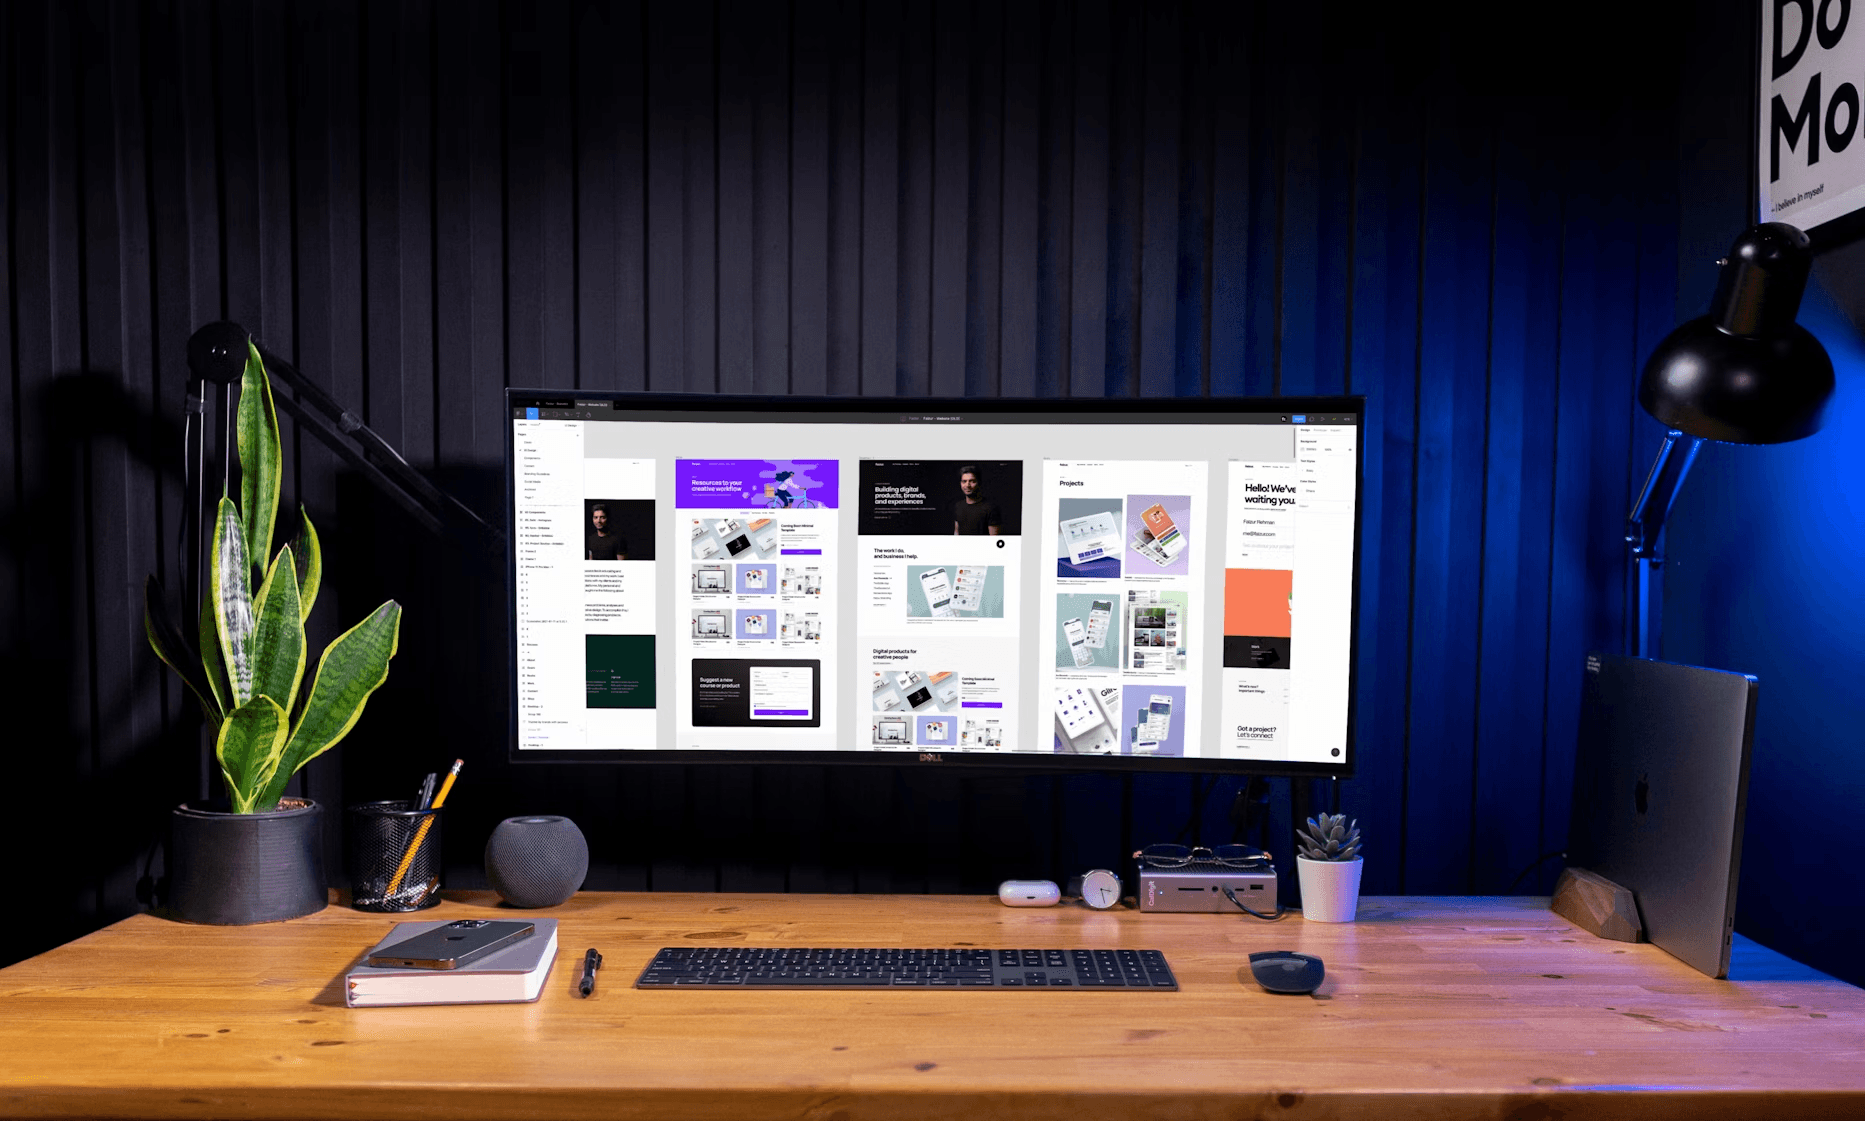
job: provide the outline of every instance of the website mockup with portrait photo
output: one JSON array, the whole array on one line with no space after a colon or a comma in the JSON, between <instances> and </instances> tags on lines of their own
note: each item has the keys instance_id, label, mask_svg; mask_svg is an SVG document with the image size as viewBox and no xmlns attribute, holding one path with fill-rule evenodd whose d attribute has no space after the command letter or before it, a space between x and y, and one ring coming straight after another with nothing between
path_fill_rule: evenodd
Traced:
<instances>
[{"instance_id":1,"label":"website mockup with portrait photo","mask_svg":"<svg viewBox=\"0 0 1865 1121\"><path fill-rule=\"evenodd\" d=\"M922 755L940 758L1156 761L1165 769L1287 766L1321 773L1348 766L1361 404L1358 399L1059 403L971 401L895 402L611 394L579 395L508 391L514 759L679 759L748 753L826 760Z\"/></svg>"}]
</instances>

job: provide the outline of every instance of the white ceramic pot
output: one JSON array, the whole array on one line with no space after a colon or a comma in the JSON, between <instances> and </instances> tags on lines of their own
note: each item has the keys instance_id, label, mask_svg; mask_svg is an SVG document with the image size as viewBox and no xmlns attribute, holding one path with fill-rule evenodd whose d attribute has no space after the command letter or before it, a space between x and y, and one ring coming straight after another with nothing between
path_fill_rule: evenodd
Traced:
<instances>
[{"instance_id":1,"label":"white ceramic pot","mask_svg":"<svg viewBox=\"0 0 1865 1121\"><path fill-rule=\"evenodd\" d=\"M1303 914L1305 921L1330 922L1353 922L1355 917L1364 858L1358 857L1348 862L1317 861L1298 855L1297 862Z\"/></svg>"}]
</instances>

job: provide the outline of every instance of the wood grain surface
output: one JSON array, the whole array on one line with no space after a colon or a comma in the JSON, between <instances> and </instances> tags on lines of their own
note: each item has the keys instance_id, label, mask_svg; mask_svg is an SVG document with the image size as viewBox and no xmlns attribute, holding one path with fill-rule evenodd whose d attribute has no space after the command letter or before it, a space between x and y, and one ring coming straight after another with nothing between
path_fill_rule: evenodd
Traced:
<instances>
[{"instance_id":1,"label":"wood grain surface","mask_svg":"<svg viewBox=\"0 0 1865 1121\"><path fill-rule=\"evenodd\" d=\"M1865 1115L1865 993L1747 945L1729 981L1710 980L1652 946L1597 940L1548 911L1546 898L1366 898L1354 924L1267 923L1241 916L1005 908L988 897L585 893L547 912L514 912L484 893L454 893L425 919L542 913L560 919L560 953L536 1004L345 1009L340 978L393 920L334 906L300 921L243 928L194 927L140 915L0 972L0 1114L8 1117L651 1118L1093 1118L1732 1117ZM631 982L661 945L1119 947L1164 949L1183 991L635 991ZM1269 996L1248 979L1247 953L1277 947L1321 955L1329 977L1312 997ZM594 997L574 995L580 957L592 945L606 957Z\"/></svg>"}]
</instances>

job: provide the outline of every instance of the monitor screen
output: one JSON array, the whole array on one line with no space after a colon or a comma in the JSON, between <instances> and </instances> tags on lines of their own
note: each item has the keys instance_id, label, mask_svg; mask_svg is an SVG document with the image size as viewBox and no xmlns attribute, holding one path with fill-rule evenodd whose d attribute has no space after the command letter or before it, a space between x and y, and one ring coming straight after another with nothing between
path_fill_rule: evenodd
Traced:
<instances>
[{"instance_id":1,"label":"monitor screen","mask_svg":"<svg viewBox=\"0 0 1865 1121\"><path fill-rule=\"evenodd\" d=\"M1363 399L993 399L765 398L511 390L507 412L512 759L523 761L783 761L1348 775L1354 766L1351 740Z\"/></svg>"}]
</instances>

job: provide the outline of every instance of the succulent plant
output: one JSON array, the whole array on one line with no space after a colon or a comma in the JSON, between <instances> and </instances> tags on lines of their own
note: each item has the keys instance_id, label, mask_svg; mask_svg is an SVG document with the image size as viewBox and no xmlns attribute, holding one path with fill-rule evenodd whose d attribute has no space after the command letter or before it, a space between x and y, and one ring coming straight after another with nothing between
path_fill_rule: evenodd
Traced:
<instances>
[{"instance_id":1,"label":"succulent plant","mask_svg":"<svg viewBox=\"0 0 1865 1121\"><path fill-rule=\"evenodd\" d=\"M385 679L398 643L401 608L393 599L384 603L326 647L307 693L303 688L307 656L304 626L322 582L322 556L316 531L301 508L301 535L271 554L282 472L282 445L268 377L256 348L249 343L237 415L240 502L234 503L229 479L219 500L209 557L208 588L199 609L199 643L191 642L167 609L154 576L145 585L145 633L157 656L178 673L199 702L215 741L215 753L235 813L265 812L275 809L291 775L338 742L353 728L369 696Z\"/></svg>"},{"instance_id":2,"label":"succulent plant","mask_svg":"<svg viewBox=\"0 0 1865 1121\"><path fill-rule=\"evenodd\" d=\"M1344 814L1321 814L1309 818L1297 834L1300 855L1310 860L1333 862L1350 862L1359 855L1361 837L1355 821L1349 821Z\"/></svg>"}]
</instances>

